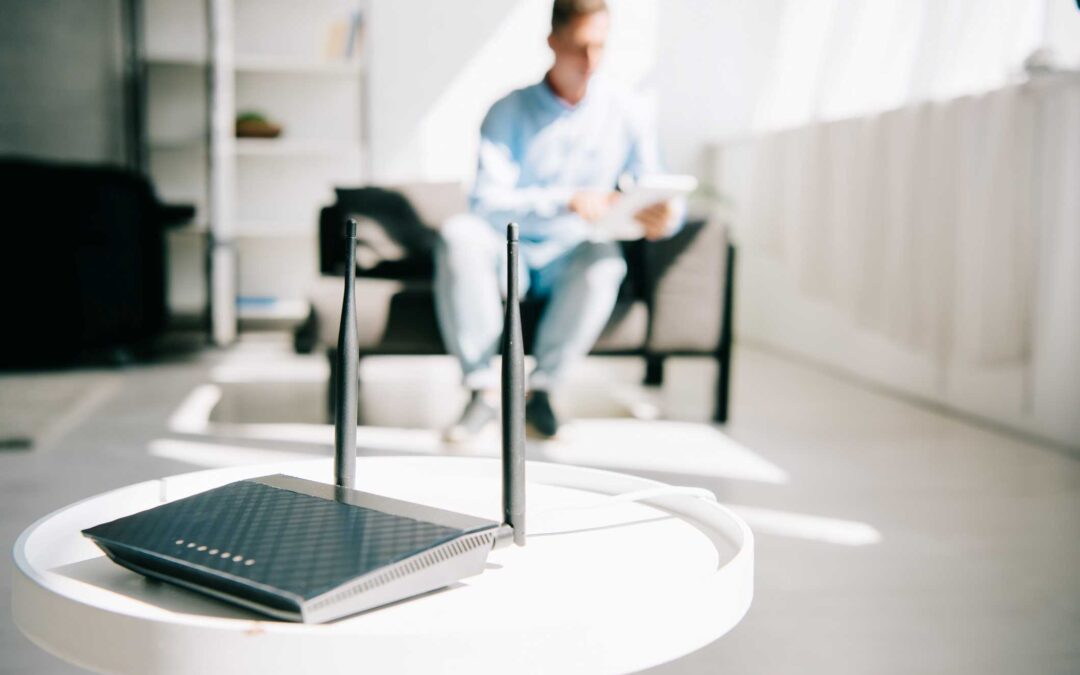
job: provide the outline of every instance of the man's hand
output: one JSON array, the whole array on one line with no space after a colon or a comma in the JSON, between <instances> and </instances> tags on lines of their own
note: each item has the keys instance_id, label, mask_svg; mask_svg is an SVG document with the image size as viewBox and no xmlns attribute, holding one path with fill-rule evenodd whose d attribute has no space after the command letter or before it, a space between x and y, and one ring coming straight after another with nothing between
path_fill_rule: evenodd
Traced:
<instances>
[{"instance_id":1,"label":"man's hand","mask_svg":"<svg viewBox=\"0 0 1080 675\"><path fill-rule=\"evenodd\" d=\"M593 190L586 190L575 193L571 198L569 204L570 211L579 215L586 221L593 224L598 221L607 213L612 203L619 197L617 192Z\"/></svg>"},{"instance_id":2,"label":"man's hand","mask_svg":"<svg viewBox=\"0 0 1080 675\"><path fill-rule=\"evenodd\" d=\"M656 203L642 209L636 213L634 217L644 227L646 240L656 240L665 236L674 224L675 212L670 203L665 201Z\"/></svg>"}]
</instances>

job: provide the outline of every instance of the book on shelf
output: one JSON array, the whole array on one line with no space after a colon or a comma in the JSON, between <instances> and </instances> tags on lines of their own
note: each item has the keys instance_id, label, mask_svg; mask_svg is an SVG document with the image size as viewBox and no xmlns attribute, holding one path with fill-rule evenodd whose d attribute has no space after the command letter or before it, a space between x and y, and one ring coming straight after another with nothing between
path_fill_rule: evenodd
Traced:
<instances>
[{"instance_id":1,"label":"book on shelf","mask_svg":"<svg viewBox=\"0 0 1080 675\"><path fill-rule=\"evenodd\" d=\"M283 298L271 295L241 295L236 297L236 306L239 316L244 319L291 320L302 320L308 313L310 308L306 300Z\"/></svg>"},{"instance_id":2,"label":"book on shelf","mask_svg":"<svg viewBox=\"0 0 1080 675\"><path fill-rule=\"evenodd\" d=\"M346 59L353 59L359 57L361 50L364 26L363 14L359 9L353 12L350 23L347 42L344 55Z\"/></svg>"},{"instance_id":3,"label":"book on shelf","mask_svg":"<svg viewBox=\"0 0 1080 675\"><path fill-rule=\"evenodd\" d=\"M328 28L325 49L325 55L327 59L353 61L358 59L362 50L364 23L363 13L358 10L351 13L348 19L342 19L332 22Z\"/></svg>"}]
</instances>

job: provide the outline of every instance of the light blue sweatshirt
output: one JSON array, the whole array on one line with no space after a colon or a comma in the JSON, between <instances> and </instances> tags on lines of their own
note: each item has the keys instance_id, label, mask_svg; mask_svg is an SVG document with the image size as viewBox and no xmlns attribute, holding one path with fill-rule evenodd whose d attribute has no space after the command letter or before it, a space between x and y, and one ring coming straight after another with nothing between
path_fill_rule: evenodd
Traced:
<instances>
[{"instance_id":1,"label":"light blue sweatshirt","mask_svg":"<svg viewBox=\"0 0 1080 675\"><path fill-rule=\"evenodd\" d=\"M592 78L585 98L573 107L557 97L545 81L512 92L492 105L482 124L477 178L470 199L471 210L502 233L508 221L518 222L523 245L545 243L556 254L587 238L589 224L567 208L572 194L583 189L613 190L622 175L640 176L662 172L655 132L647 125L644 107L630 96L618 91L599 77Z\"/></svg>"}]
</instances>

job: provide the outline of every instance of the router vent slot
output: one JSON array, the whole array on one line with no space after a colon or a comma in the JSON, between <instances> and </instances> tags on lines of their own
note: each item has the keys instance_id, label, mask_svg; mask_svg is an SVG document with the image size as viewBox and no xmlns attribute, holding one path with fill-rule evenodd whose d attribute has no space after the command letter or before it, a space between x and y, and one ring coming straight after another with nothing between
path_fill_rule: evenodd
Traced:
<instances>
[{"instance_id":1,"label":"router vent slot","mask_svg":"<svg viewBox=\"0 0 1080 675\"><path fill-rule=\"evenodd\" d=\"M377 574L343 587L337 592L313 602L308 609L315 611L343 601L358 594L363 593L407 575L415 573L433 565L481 547L489 548L493 545L494 533L489 531L469 536L463 539L444 544L427 552L400 562Z\"/></svg>"}]
</instances>

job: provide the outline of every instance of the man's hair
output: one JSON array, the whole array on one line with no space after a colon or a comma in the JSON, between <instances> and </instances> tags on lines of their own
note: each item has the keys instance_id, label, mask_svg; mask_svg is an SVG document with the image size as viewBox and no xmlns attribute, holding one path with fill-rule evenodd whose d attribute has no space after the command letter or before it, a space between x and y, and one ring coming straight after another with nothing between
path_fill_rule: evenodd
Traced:
<instances>
[{"instance_id":1,"label":"man's hair","mask_svg":"<svg viewBox=\"0 0 1080 675\"><path fill-rule=\"evenodd\" d=\"M554 0L552 12L551 27L554 32L571 22L575 17L608 10L605 0Z\"/></svg>"}]
</instances>

